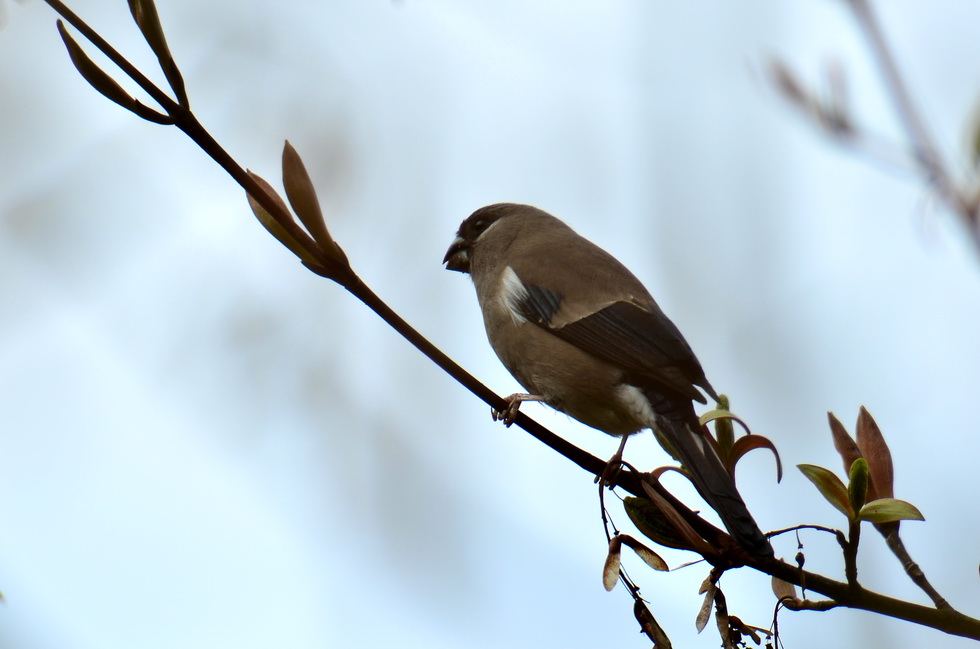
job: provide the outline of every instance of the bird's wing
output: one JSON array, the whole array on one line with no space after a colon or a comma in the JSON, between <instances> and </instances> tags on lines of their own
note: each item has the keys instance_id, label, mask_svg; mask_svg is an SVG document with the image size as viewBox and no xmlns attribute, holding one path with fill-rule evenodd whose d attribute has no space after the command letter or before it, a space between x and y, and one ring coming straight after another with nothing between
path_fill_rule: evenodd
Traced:
<instances>
[{"instance_id":1,"label":"bird's wing","mask_svg":"<svg viewBox=\"0 0 980 649\"><path fill-rule=\"evenodd\" d=\"M675 325L657 308L649 309L634 301L616 301L576 320L557 326L552 323L553 316L562 306L563 295L544 287L533 284L524 284L524 291L513 299L512 305L523 317L560 338L599 358L622 368L636 380L651 381L671 389L689 398L705 403L705 398L695 386L700 386L715 397L693 352Z\"/></svg>"}]
</instances>

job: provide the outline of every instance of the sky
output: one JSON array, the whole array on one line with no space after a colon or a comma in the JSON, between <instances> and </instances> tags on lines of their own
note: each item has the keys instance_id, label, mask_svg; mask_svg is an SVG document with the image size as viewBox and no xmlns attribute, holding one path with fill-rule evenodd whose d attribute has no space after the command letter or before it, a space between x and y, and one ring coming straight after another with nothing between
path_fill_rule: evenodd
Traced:
<instances>
[{"instance_id":1,"label":"sky","mask_svg":"<svg viewBox=\"0 0 980 649\"><path fill-rule=\"evenodd\" d=\"M0 592L0 647L43 649L250 647L643 647L627 592L600 585L606 546L593 479L522 432L492 423L487 407L448 378L343 289L308 272L255 222L240 188L176 129L144 123L96 93L73 71L46 4L0 0ZM774 58L820 88L828 65L842 70L854 117L877 137L901 147L905 139L873 59L844 3L818 0L676 3L653 1L494 3L437 0L281 2L160 0L159 11L198 118L239 162L278 185L279 154L287 137L305 159L333 234L364 281L422 333L501 395L519 389L489 349L470 281L439 264L461 220L481 205L507 200L546 208L619 258L639 276L692 345L713 384L752 428L775 442L787 471L778 485L771 456L756 451L739 466L738 486L763 529L845 523L794 467L803 462L839 469L825 414L831 410L851 429L862 404L876 417L895 455L897 496L915 503L927 521L902 525L905 544L938 590L968 615L980 609L972 404L980 381L980 259L957 223L914 174L875 155L838 146L788 106L765 78ZM895 0L878 6L882 26L929 129L957 179L969 177L969 125L980 89L976 33L980 5ZM779 613L779 629L787 646L967 646L967 641L866 613L837 610L825 613ZM676 647L715 647L712 627L695 634L704 564L656 574L628 555L626 566ZM162 79L124 4L74 0L70 6L153 78ZM870 527L861 540L860 577L868 588L925 603ZM739 569L722 580L732 614L769 627L775 601L767 577ZM617 441L531 403L525 412L601 458L613 454ZM837 544L822 534L801 533L807 568L840 578L843 569ZM646 469L668 462L649 434L627 445L627 460ZM777 556L794 557L798 540L789 534L774 541ZM677 479L668 485L697 508L694 492ZM672 568L693 557L666 550Z\"/></svg>"}]
</instances>

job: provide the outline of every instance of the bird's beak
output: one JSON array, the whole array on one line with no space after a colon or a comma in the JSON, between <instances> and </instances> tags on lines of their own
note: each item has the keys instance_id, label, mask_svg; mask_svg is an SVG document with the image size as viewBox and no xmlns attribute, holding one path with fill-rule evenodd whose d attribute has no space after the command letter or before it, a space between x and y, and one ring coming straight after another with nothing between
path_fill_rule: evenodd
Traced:
<instances>
[{"instance_id":1,"label":"bird's beak","mask_svg":"<svg viewBox=\"0 0 980 649\"><path fill-rule=\"evenodd\" d=\"M457 236L452 243L445 256L443 262L446 266L447 270L451 270L459 272L468 273L470 264L469 255L471 244L461 237Z\"/></svg>"}]
</instances>

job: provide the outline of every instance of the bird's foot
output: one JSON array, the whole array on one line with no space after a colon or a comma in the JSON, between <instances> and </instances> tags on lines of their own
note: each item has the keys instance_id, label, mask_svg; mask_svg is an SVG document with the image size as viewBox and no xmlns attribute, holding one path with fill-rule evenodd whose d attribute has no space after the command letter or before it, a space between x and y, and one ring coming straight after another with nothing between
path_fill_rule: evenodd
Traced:
<instances>
[{"instance_id":1,"label":"bird's foot","mask_svg":"<svg viewBox=\"0 0 980 649\"><path fill-rule=\"evenodd\" d=\"M514 393L504 399L507 406L502 410L491 409L491 414L494 421L502 421L506 427L510 427L515 421L519 412L520 404L524 401L544 401L544 397L527 393Z\"/></svg>"},{"instance_id":2,"label":"bird's foot","mask_svg":"<svg viewBox=\"0 0 980 649\"><path fill-rule=\"evenodd\" d=\"M619 475L624 465L623 456L626 441L629 437L625 434L621 440L616 453L610 458L601 474L599 474L593 482L598 483L601 481L602 486L612 488L616 486Z\"/></svg>"},{"instance_id":3,"label":"bird's foot","mask_svg":"<svg viewBox=\"0 0 980 649\"><path fill-rule=\"evenodd\" d=\"M623 468L623 462L622 453L618 452L608 461L601 474L595 478L594 483L602 481L602 485L611 489L616 486L618 478Z\"/></svg>"}]
</instances>

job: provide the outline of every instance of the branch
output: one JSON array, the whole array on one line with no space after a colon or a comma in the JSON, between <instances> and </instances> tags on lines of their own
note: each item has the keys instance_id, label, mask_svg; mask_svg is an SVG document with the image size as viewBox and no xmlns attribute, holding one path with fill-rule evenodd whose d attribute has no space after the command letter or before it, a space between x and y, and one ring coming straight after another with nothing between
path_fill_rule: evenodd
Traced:
<instances>
[{"instance_id":1,"label":"branch","mask_svg":"<svg viewBox=\"0 0 980 649\"><path fill-rule=\"evenodd\" d=\"M945 163L915 103L888 44L869 0L843 0L852 12L881 72L883 82L905 134L911 154L895 155L906 147L897 148L885 140L856 125L843 100L843 82L837 68L831 69L829 97L823 97L807 88L780 61L773 61L770 67L770 79L782 96L837 142L853 145L892 167L904 167L906 162L922 175L924 180L940 200L956 215L966 228L976 248L980 253L980 190L975 181L960 186Z\"/></svg>"},{"instance_id":2,"label":"branch","mask_svg":"<svg viewBox=\"0 0 980 649\"><path fill-rule=\"evenodd\" d=\"M918 564L912 559L900 537L898 526L877 526L884 537L888 547L899 560L910 579L931 598L935 606L940 609L952 609L951 605L931 584Z\"/></svg>"},{"instance_id":3,"label":"branch","mask_svg":"<svg viewBox=\"0 0 980 649\"><path fill-rule=\"evenodd\" d=\"M407 323L360 279L335 241L331 239L322 219L311 183L295 151L287 144L283 163L287 197L306 230L295 219L284 201L262 180L243 169L214 139L192 113L179 71L168 51L152 0L129 0L133 15L161 65L177 99L171 99L58 0L44 0L80 32L158 103L164 112L158 113L129 97L114 80L92 63L63 27L59 27L73 61L84 78L109 99L150 122L175 125L233 177L261 209L254 208L262 223L314 273L339 283L425 355L492 408L502 410L507 403L451 359ZM713 550L704 556L719 572L744 565L831 598L829 603L797 604L798 609L841 606L872 611L966 637L980 639L980 621L947 608L930 608L865 590L850 578L851 583L839 582L775 559L756 560L740 549L726 533L706 521L668 492L653 475L630 470L621 472L617 479L620 488L643 499L654 496L689 535L696 534L711 544ZM597 477L602 475L607 463L568 442L519 411L515 423L562 456ZM648 612L637 610L638 619L644 619L644 629L653 634ZM862 6L864 0L850 0Z\"/></svg>"},{"instance_id":4,"label":"branch","mask_svg":"<svg viewBox=\"0 0 980 649\"><path fill-rule=\"evenodd\" d=\"M846 0L866 37L883 75L885 83L891 94L896 111L906 130L915 151L915 157L929 183L937 188L940 195L954 211L961 215L972 225L976 217L976 206L969 206L957 188L945 166L918 110L914 103L868 0ZM980 233L971 227L975 236Z\"/></svg>"},{"instance_id":5,"label":"branch","mask_svg":"<svg viewBox=\"0 0 980 649\"><path fill-rule=\"evenodd\" d=\"M801 570L797 567L781 561L773 561L765 566L752 566L775 577L819 593L831 599L835 606L869 611L933 628L953 635L980 640L980 619L973 618L951 609L942 609L925 606L886 596L860 587L854 588L849 584L833 580L821 575Z\"/></svg>"},{"instance_id":6,"label":"branch","mask_svg":"<svg viewBox=\"0 0 980 649\"><path fill-rule=\"evenodd\" d=\"M162 105L173 125L182 131L216 162L240 185L265 208L300 246L302 250L315 258L316 265L303 261L311 271L340 284L373 311L427 357L492 408L502 411L507 402L471 375L410 325L365 284L349 264L343 265L322 250L322 245L300 227L280 202L235 160L207 131L190 109L188 101L181 104L172 100L80 18L58 0L45 0L53 9L87 38L128 76L136 82ZM601 476L606 462L564 440L523 413L519 413L515 423L554 451L595 476ZM635 472L619 481L620 485L632 494L643 497L645 493ZM723 532L692 513L692 517L700 519L699 532L712 536L724 536ZM663 494L677 506L684 507L663 489ZM151 0L130 0L146 5Z\"/></svg>"}]
</instances>

